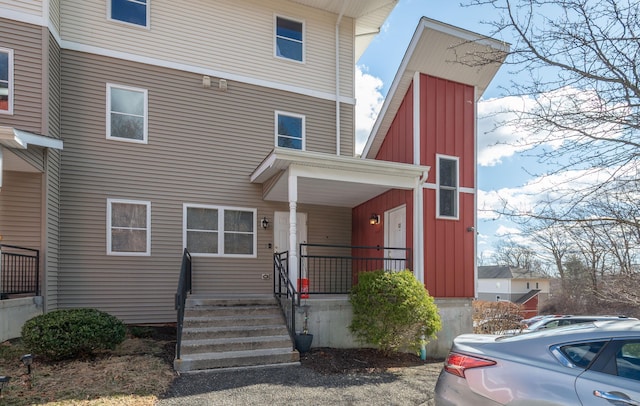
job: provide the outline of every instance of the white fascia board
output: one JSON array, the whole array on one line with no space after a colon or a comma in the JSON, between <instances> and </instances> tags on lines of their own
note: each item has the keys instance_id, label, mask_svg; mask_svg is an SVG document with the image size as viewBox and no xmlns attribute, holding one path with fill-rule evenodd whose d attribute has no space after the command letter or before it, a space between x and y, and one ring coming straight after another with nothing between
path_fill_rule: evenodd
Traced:
<instances>
[{"instance_id":1,"label":"white fascia board","mask_svg":"<svg viewBox=\"0 0 640 406\"><path fill-rule=\"evenodd\" d=\"M40 26L47 26L48 16L40 16L28 13L6 9L4 8L0 8L0 18L4 18L7 19Z\"/></svg>"},{"instance_id":2,"label":"white fascia board","mask_svg":"<svg viewBox=\"0 0 640 406\"><path fill-rule=\"evenodd\" d=\"M87 53L139 63L172 69L215 77L224 79L273 89L286 91L298 94L336 102L337 99L335 94L261 79L252 77L204 68L197 66L173 62L161 59L149 57L87 45L69 41L63 40L60 45L64 49ZM346 104L355 105L356 102L355 98L340 96L339 101Z\"/></svg>"},{"instance_id":3,"label":"white fascia board","mask_svg":"<svg viewBox=\"0 0 640 406\"><path fill-rule=\"evenodd\" d=\"M12 127L0 127L0 144L10 147L22 149L27 149L29 145L33 145L43 147L63 150L63 144L62 140L52 138L16 129Z\"/></svg>"}]
</instances>

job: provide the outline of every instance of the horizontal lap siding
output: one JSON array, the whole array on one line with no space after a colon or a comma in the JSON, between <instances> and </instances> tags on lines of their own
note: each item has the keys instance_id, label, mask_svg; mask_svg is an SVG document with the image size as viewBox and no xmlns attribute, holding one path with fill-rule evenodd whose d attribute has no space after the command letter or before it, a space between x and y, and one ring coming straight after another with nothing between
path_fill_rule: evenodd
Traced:
<instances>
[{"instance_id":1,"label":"horizontal lap siding","mask_svg":"<svg viewBox=\"0 0 640 406\"><path fill-rule=\"evenodd\" d=\"M42 16L43 12L42 8L43 8L44 1L40 0L3 0L2 4L2 8L16 12L24 13L29 14L36 16Z\"/></svg>"},{"instance_id":2,"label":"horizontal lap siding","mask_svg":"<svg viewBox=\"0 0 640 406\"><path fill-rule=\"evenodd\" d=\"M47 130L43 128L42 115L42 72L43 68L42 47L42 27L3 19L0 19L0 47L14 49L14 92L13 115L0 114L0 126L10 126L26 131L42 134Z\"/></svg>"},{"instance_id":3,"label":"horizontal lap siding","mask_svg":"<svg viewBox=\"0 0 640 406\"><path fill-rule=\"evenodd\" d=\"M45 311L53 310L57 307L58 287L59 241L60 214L59 210L60 196L60 171L61 151L53 149L48 149L45 156L46 168L46 221L45 230L47 243L45 261L46 270L44 284L46 303ZM53 36L49 34L48 59L48 135L54 138L60 138L60 49Z\"/></svg>"},{"instance_id":4,"label":"horizontal lap siding","mask_svg":"<svg viewBox=\"0 0 640 406\"><path fill-rule=\"evenodd\" d=\"M334 103L229 81L227 92L203 88L200 75L62 50L62 134L65 141L62 166L60 307L92 306L104 309L130 322L166 322L174 319L173 298L177 284L182 250L182 203L189 203L256 208L258 220L265 216L272 219L274 210L288 210L288 205L262 201L262 185L249 183L249 176L274 146L274 110L295 112L306 115L308 149L320 152L332 152L323 145L334 143ZM271 292L273 280L262 280L262 273L272 273L272 228L262 229L257 221L258 257L246 259L194 257L194 292ZM107 198L151 201L151 257L106 256L106 202ZM140 144L107 140L105 134L106 82L145 88L149 93L149 144ZM332 219L320 234L329 234L332 229L349 231L350 219L348 212L342 215L345 225ZM310 233L315 232L316 212L325 219L332 216L317 207L309 210Z\"/></svg>"},{"instance_id":5,"label":"horizontal lap siding","mask_svg":"<svg viewBox=\"0 0 640 406\"><path fill-rule=\"evenodd\" d=\"M61 35L63 40L148 57L290 85L302 87L335 94L335 27L337 16L323 11L283 0L239 0L150 2L151 18L150 30L107 20L107 2L102 0L71 0L63 2L61 11L64 16ZM306 59L304 64L274 57L274 14L305 21L305 43ZM343 96L354 97L353 82L353 20L343 17L341 25L341 92Z\"/></svg>"},{"instance_id":6,"label":"horizontal lap siding","mask_svg":"<svg viewBox=\"0 0 640 406\"><path fill-rule=\"evenodd\" d=\"M42 203L41 199L42 175L38 173L32 173L9 171L4 171L2 190L0 194L0 232L3 244L15 245L35 249L41 249L41 219Z\"/></svg>"},{"instance_id":7,"label":"horizontal lap siding","mask_svg":"<svg viewBox=\"0 0 640 406\"><path fill-rule=\"evenodd\" d=\"M421 163L432 167L427 182L436 185L436 155L441 154L460 157L460 187L475 189L475 148L473 87L433 77L422 75L421 82ZM474 282L474 260L475 256L474 233L467 230L475 224L474 195L469 193L459 193L459 220L436 219L436 191L432 189L424 189L425 244L425 285L432 295L438 297L473 297L475 293Z\"/></svg>"}]
</instances>

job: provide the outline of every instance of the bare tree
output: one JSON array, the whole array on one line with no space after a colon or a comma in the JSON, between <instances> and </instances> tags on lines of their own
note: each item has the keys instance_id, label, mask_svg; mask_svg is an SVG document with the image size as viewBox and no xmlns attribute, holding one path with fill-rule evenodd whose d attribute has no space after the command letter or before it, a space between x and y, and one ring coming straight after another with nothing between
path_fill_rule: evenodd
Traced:
<instances>
[{"instance_id":1,"label":"bare tree","mask_svg":"<svg viewBox=\"0 0 640 406\"><path fill-rule=\"evenodd\" d=\"M532 174L541 177L562 174L562 181L557 181L554 189L533 213L523 213L514 207L505 207L504 214L517 215L529 214L540 215L549 207L554 207L559 219L572 216L574 210L587 203L593 195L605 193L622 182L636 182L638 178L637 168L640 149L640 2L628 0L470 0L470 5L492 6L498 11L496 20L488 22L495 30L490 35L513 42L510 55L506 62L511 65L517 78L505 90L508 95L524 97L531 104L530 108L512 111L514 119L507 124L521 128L528 136L518 141L520 149L533 148L532 152L546 168L545 173ZM625 219L625 213L620 213L621 219Z\"/></svg>"}]
</instances>

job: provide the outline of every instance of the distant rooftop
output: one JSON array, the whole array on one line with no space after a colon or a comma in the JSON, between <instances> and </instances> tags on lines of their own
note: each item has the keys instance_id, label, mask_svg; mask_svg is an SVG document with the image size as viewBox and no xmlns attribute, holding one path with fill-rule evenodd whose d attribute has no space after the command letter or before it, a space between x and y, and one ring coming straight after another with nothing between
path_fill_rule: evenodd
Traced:
<instances>
[{"instance_id":1,"label":"distant rooftop","mask_svg":"<svg viewBox=\"0 0 640 406\"><path fill-rule=\"evenodd\" d=\"M547 278L547 276L540 272L536 271L529 271L521 268L517 268L508 266L493 265L491 266L478 266L478 279L534 279Z\"/></svg>"}]
</instances>

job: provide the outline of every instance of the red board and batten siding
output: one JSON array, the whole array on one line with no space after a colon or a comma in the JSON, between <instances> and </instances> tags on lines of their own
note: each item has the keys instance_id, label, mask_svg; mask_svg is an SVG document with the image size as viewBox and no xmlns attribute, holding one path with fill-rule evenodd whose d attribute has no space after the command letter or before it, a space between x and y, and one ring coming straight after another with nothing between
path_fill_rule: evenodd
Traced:
<instances>
[{"instance_id":1,"label":"red board and batten siding","mask_svg":"<svg viewBox=\"0 0 640 406\"><path fill-rule=\"evenodd\" d=\"M421 115L421 164L432 167L426 183L436 185L436 154L459 157L460 187L475 189L475 100L474 87L426 75L421 75L420 81L421 95L420 111ZM425 250L425 284L431 295L438 297L471 297L475 296L474 261L475 253L474 232L467 229L474 226L475 200L473 194L459 193L459 220L436 219L436 191L432 189L424 189Z\"/></svg>"},{"instance_id":2,"label":"red board and batten siding","mask_svg":"<svg viewBox=\"0 0 640 406\"><path fill-rule=\"evenodd\" d=\"M358 246L375 247L377 246L384 247L385 236L384 233L384 212L406 204L406 247L410 250L408 255L413 255L413 191L394 189L380 195L354 208L352 212L352 246ZM364 257L371 256L372 250L363 250L353 249L352 255L355 257ZM381 222L376 225L372 225L368 222L373 213L380 215ZM382 250L378 252L381 259L385 253ZM355 272L360 271L356 269Z\"/></svg>"},{"instance_id":3,"label":"red board and batten siding","mask_svg":"<svg viewBox=\"0 0 640 406\"><path fill-rule=\"evenodd\" d=\"M421 139L420 164L431 167L426 184L436 185L436 155L440 154L459 157L460 187L475 189L475 96L474 87L422 74L420 78L420 125ZM459 193L459 220L436 219L436 190L427 187L424 192L424 241L425 263L424 275L425 285L432 296L444 298L461 297L475 297L474 265L475 249L474 232L467 229L474 226L475 199L473 194ZM370 200L353 209L353 245L382 245L384 241L384 225L370 226L368 220L372 213L383 214L385 210L405 204L407 208L407 247L413 247L413 200L412 191L394 190ZM375 159L408 163L413 163L413 84L406 93Z\"/></svg>"},{"instance_id":4,"label":"red board and batten siding","mask_svg":"<svg viewBox=\"0 0 640 406\"><path fill-rule=\"evenodd\" d=\"M414 148L413 150L413 84L411 84L396 114L375 159L394 162L407 163L413 163Z\"/></svg>"}]
</instances>

